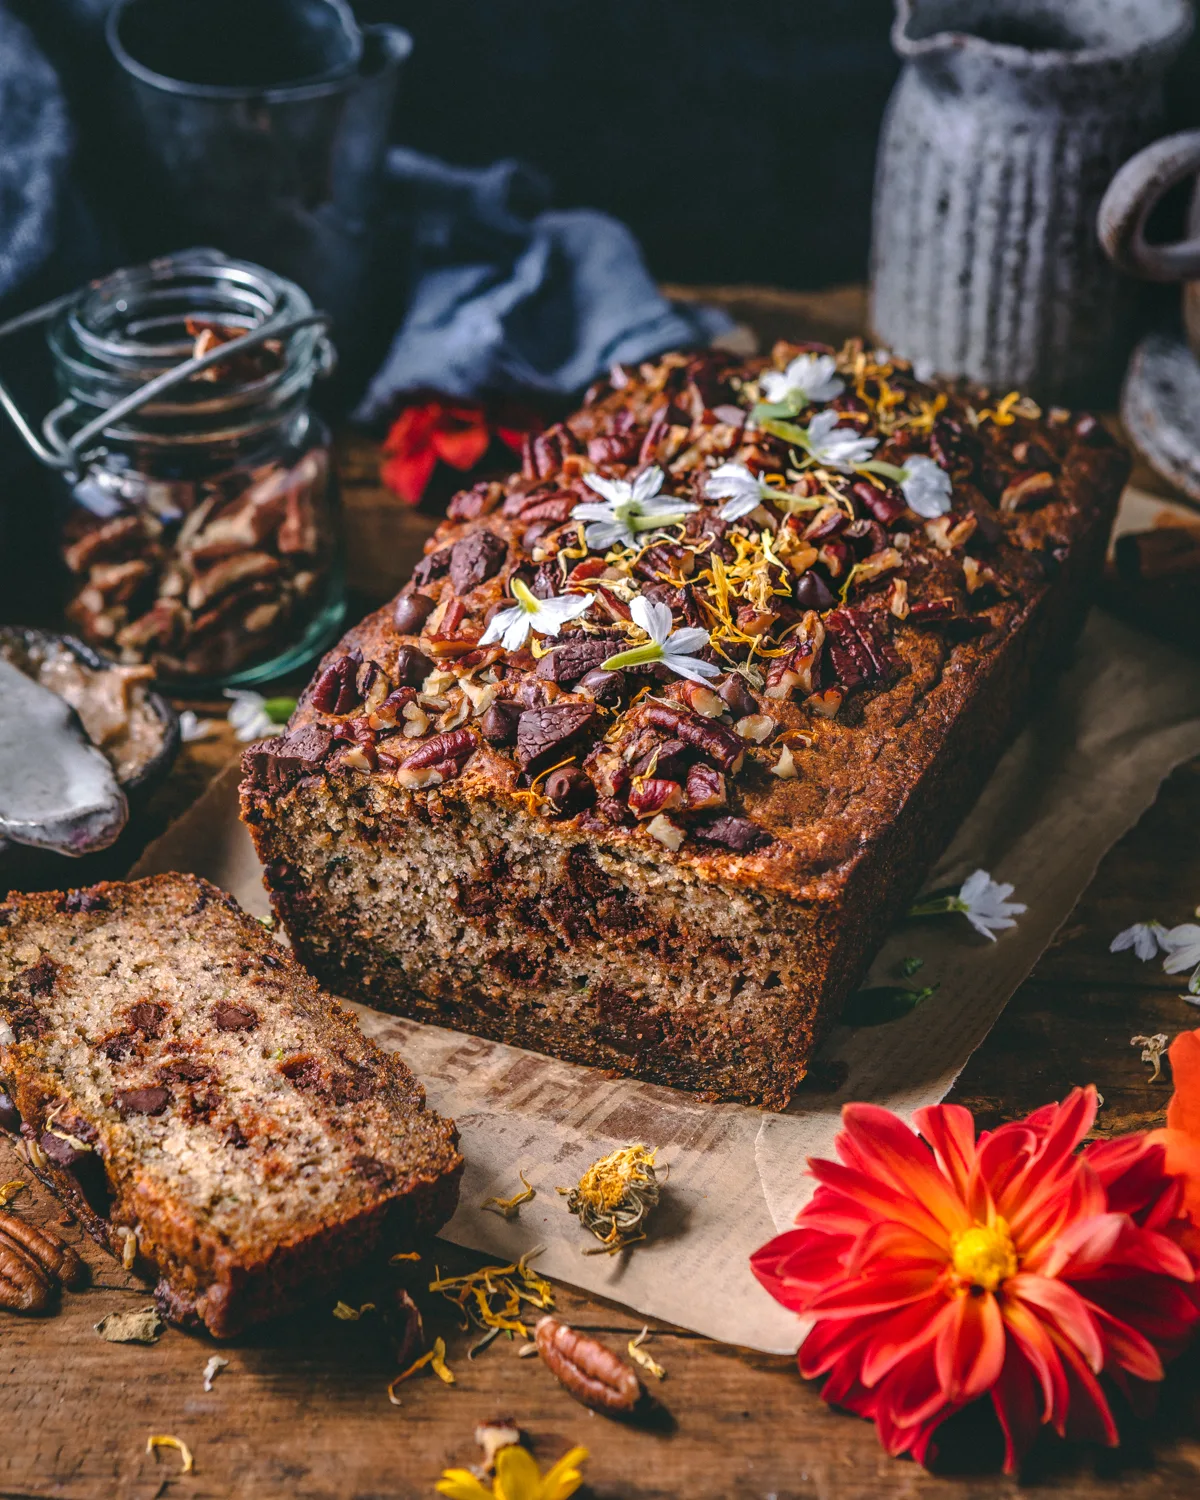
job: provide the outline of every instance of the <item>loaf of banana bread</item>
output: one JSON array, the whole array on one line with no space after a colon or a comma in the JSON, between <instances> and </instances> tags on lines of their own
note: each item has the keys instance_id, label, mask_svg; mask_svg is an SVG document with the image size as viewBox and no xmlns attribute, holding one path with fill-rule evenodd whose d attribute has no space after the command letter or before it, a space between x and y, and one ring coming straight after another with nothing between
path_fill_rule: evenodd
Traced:
<instances>
[{"instance_id":1,"label":"loaf of banana bread","mask_svg":"<svg viewBox=\"0 0 1200 1500\"><path fill-rule=\"evenodd\" d=\"M575 414L529 443L520 475L461 492L399 599L358 625L322 663L284 736L245 754L241 812L257 843L272 901L302 960L330 987L382 1008L716 1096L784 1107L820 1038L989 774L1036 684L1075 637L1100 563L1128 461L1099 422L1011 394L941 389L918 381L906 363L853 341L841 351L788 345L747 363L711 351L610 372Z\"/></svg>"},{"instance_id":2,"label":"loaf of banana bread","mask_svg":"<svg viewBox=\"0 0 1200 1500\"><path fill-rule=\"evenodd\" d=\"M192 876L172 874L72 891L10 897L0 908L0 1125L19 1132L29 1166L79 1213L87 1229L132 1268L156 1279L159 1310L172 1321L203 1324L218 1337L293 1308L379 1249L407 1247L416 1233L436 1230L453 1212L462 1165L454 1126L425 1108L423 1090L400 1060L380 1050L265 931L219 888Z\"/></svg>"}]
</instances>

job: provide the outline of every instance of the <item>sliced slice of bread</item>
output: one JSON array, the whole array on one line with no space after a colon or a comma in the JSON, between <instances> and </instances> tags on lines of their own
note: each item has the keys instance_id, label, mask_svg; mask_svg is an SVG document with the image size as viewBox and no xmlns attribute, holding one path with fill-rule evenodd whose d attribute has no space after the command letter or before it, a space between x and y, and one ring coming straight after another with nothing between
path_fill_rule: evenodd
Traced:
<instances>
[{"instance_id":1,"label":"sliced slice of bread","mask_svg":"<svg viewBox=\"0 0 1200 1500\"><path fill-rule=\"evenodd\" d=\"M177 1322L199 1322L220 1337L294 1307L346 1269L382 1249L396 1249L445 1222L455 1207L462 1165L454 1125L425 1108L424 1092L403 1063L365 1038L355 1020L219 888L190 875L172 874L81 890L10 896L0 908L0 1122L19 1129L31 1168L76 1208L95 1237L139 1271L158 1278L157 1297L163 1315Z\"/></svg>"}]
</instances>

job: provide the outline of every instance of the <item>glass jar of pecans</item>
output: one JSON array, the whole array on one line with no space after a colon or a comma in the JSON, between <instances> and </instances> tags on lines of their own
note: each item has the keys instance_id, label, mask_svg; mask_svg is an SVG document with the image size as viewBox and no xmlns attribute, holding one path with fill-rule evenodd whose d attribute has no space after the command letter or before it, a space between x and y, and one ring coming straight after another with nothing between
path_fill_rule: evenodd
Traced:
<instances>
[{"instance_id":1,"label":"glass jar of pecans","mask_svg":"<svg viewBox=\"0 0 1200 1500\"><path fill-rule=\"evenodd\" d=\"M327 427L308 407L313 381L333 368L333 353L322 318L300 287L260 267L196 249L112 274L63 299L49 320L48 335L61 402L43 421L46 451L67 482L61 551L70 577L66 615L83 639L127 662L149 662L164 681L196 689L264 681L304 664L336 637L344 618L341 528Z\"/></svg>"}]
</instances>

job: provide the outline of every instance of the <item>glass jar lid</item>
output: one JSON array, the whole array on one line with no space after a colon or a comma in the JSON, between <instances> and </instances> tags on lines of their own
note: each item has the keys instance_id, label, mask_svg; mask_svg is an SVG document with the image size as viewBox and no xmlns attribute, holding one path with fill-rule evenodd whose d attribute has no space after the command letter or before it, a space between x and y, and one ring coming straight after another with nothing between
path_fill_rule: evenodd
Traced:
<instances>
[{"instance_id":1,"label":"glass jar lid","mask_svg":"<svg viewBox=\"0 0 1200 1500\"><path fill-rule=\"evenodd\" d=\"M192 249L115 272L84 287L58 307L46 332L63 401L44 419L43 432L52 447L86 459L87 449L108 443L193 444L236 440L274 425L306 402L312 381L332 369L334 356L325 328L327 321L297 284L252 263L231 259L213 249Z\"/></svg>"}]
</instances>

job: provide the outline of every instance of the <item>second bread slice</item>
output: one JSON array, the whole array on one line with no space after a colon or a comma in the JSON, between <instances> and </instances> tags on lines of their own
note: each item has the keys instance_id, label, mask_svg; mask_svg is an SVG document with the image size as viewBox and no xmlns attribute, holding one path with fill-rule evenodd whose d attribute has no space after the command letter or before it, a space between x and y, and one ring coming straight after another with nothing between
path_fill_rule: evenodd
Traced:
<instances>
[{"instance_id":1,"label":"second bread slice","mask_svg":"<svg viewBox=\"0 0 1200 1500\"><path fill-rule=\"evenodd\" d=\"M93 1234L140 1271L157 1277L159 1310L176 1322L201 1322L219 1337L289 1309L377 1250L394 1249L442 1225L454 1210L462 1166L454 1125L425 1108L424 1092L403 1063L365 1038L355 1021L223 891L193 876L173 874L70 892L11 897L0 909L0 1120L20 1130L31 1167L78 1209Z\"/></svg>"}]
</instances>

